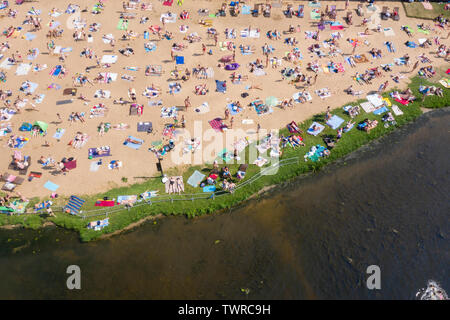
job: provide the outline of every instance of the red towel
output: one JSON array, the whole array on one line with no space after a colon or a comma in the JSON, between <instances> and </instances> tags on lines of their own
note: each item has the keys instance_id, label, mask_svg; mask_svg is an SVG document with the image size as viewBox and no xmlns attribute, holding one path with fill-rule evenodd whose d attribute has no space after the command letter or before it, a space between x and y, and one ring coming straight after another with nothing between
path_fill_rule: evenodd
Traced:
<instances>
[{"instance_id":1,"label":"red towel","mask_svg":"<svg viewBox=\"0 0 450 320\"><path fill-rule=\"evenodd\" d=\"M213 129L217 131L222 132L223 124L221 119L217 118L216 119L209 121L209 123Z\"/></svg>"},{"instance_id":2,"label":"red towel","mask_svg":"<svg viewBox=\"0 0 450 320\"><path fill-rule=\"evenodd\" d=\"M402 100L396 98L395 101L396 101L402 104L402 105L406 105L406 107L409 103L409 101L404 99L400 99Z\"/></svg>"},{"instance_id":3,"label":"red towel","mask_svg":"<svg viewBox=\"0 0 450 320\"><path fill-rule=\"evenodd\" d=\"M173 0L167 0L162 4L165 6L171 6L173 4Z\"/></svg>"},{"instance_id":4,"label":"red towel","mask_svg":"<svg viewBox=\"0 0 450 320\"><path fill-rule=\"evenodd\" d=\"M115 204L116 203L112 200L100 200L95 203L95 206L108 207L113 207Z\"/></svg>"},{"instance_id":5,"label":"red towel","mask_svg":"<svg viewBox=\"0 0 450 320\"><path fill-rule=\"evenodd\" d=\"M450 74L450 67L446 72L446 74Z\"/></svg>"}]
</instances>

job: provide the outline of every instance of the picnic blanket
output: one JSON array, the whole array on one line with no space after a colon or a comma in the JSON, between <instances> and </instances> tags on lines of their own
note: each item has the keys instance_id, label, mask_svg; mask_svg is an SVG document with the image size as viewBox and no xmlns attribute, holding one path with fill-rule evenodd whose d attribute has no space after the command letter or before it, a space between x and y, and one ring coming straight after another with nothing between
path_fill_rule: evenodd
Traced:
<instances>
[{"instance_id":1,"label":"picnic blanket","mask_svg":"<svg viewBox=\"0 0 450 320\"><path fill-rule=\"evenodd\" d=\"M177 15L169 12L170 13L167 13L161 14L160 19L161 22L164 17L165 24L166 23L176 23L177 17Z\"/></svg>"},{"instance_id":2,"label":"picnic blanket","mask_svg":"<svg viewBox=\"0 0 450 320\"><path fill-rule=\"evenodd\" d=\"M200 172L197 169L189 178L187 181L187 183L193 187L198 187L200 183L205 177L205 175Z\"/></svg>"},{"instance_id":3,"label":"picnic blanket","mask_svg":"<svg viewBox=\"0 0 450 320\"><path fill-rule=\"evenodd\" d=\"M219 131L217 132L222 132L224 128L227 128L227 126L223 124L222 119L220 118L216 118L212 120L211 120L208 122L214 130Z\"/></svg>"},{"instance_id":4,"label":"picnic blanket","mask_svg":"<svg viewBox=\"0 0 450 320\"><path fill-rule=\"evenodd\" d=\"M316 122L313 122L309 128L307 129L307 133L311 135L316 136L320 133L325 129L325 126ZM316 129L315 131L314 129L314 125Z\"/></svg>"},{"instance_id":5,"label":"picnic blanket","mask_svg":"<svg viewBox=\"0 0 450 320\"><path fill-rule=\"evenodd\" d=\"M372 112L374 113L372 114L379 115L383 113L387 112L390 110L385 106L381 106L383 107L378 108Z\"/></svg>"},{"instance_id":6,"label":"picnic blanket","mask_svg":"<svg viewBox=\"0 0 450 320\"><path fill-rule=\"evenodd\" d=\"M325 123L329 126L334 130L335 130L341 126L344 121L345 120L336 115L334 115Z\"/></svg>"}]
</instances>

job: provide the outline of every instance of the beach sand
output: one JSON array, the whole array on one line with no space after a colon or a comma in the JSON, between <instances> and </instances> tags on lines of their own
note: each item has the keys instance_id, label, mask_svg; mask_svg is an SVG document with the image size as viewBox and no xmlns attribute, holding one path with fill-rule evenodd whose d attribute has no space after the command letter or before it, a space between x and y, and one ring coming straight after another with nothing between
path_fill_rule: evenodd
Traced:
<instances>
[{"instance_id":1,"label":"beach sand","mask_svg":"<svg viewBox=\"0 0 450 320\"><path fill-rule=\"evenodd\" d=\"M274 57L280 58L293 48L282 42L287 35L282 35L282 40L269 40L266 36L266 31L275 29L282 33L290 24L301 27L301 32L293 34L299 42L298 46L303 54L301 71L313 76L312 72L306 70L307 63L317 59L306 49L316 41L305 38L304 31L317 31L317 26L311 26L310 9L305 1L305 17L288 19L282 14L286 7L272 9L271 18L255 18L250 15L229 16L213 18L213 26L219 33L218 41L233 41L237 47L236 60L241 66L236 72L248 76L248 80L236 85L230 82L230 72L218 67L218 58L233 53L214 47L214 40L207 38L206 27L197 24L200 17L196 11L200 8L208 8L211 13L216 13L222 1L193 1L185 0L183 6L164 6L158 1L153 1L153 11L128 10L137 14L135 19L130 20L128 29L140 34L138 39L126 41L119 40L124 31L116 29L123 1L105 1L105 10L99 15L91 14L93 1L43 1L14 6L19 12L17 18L4 17L0 19L2 31L11 25L19 27L32 6L41 10L42 30L34 33L37 37L31 41L19 38L8 38L11 49L3 53L6 58L17 50L22 54L25 63L33 62L48 65L47 69L40 72L31 71L25 76L14 76L15 66L7 71L7 82L1 84L1 89L13 89L13 101L19 93L18 89L23 81L28 80L40 84L34 94L46 94L43 103L37 105L38 111L23 111L12 118L13 133L20 134L18 129L23 122L45 121L49 124L47 137L32 138L29 132L21 133L31 140L21 151L33 159L29 171L42 171L43 177L27 182L17 188L24 196L48 196L51 192L42 186L49 180L60 186L57 192L61 195L98 193L115 186L123 186L122 177L128 177L129 184L143 181L132 177L150 177L158 175L155 164L157 160L154 154L148 150L152 141L160 140L164 124L171 123L171 119L160 118L160 106L148 106L147 98L141 95L145 87L152 83L162 88L163 94L155 100L162 99L164 107L183 106L185 98L189 95L192 109L179 113L178 120L184 114L187 131L194 133L194 121L201 121L203 132L210 128L208 120L223 116L228 102L239 100L245 111L234 117L234 127L255 132L257 123L266 129L275 129L283 127L292 120L301 121L326 110L328 105L335 109L355 99L342 91L353 83L356 90L362 90L366 93L378 89L379 85L389 79L391 89L394 85L388 73L374 81L371 86L359 86L351 77L357 72L363 73L366 69L388 63L408 52L413 63L418 55L425 52L434 62L435 67L444 64L444 60L435 58L431 51L436 51L436 45L429 49L410 49L403 44L410 39L400 28L401 24L416 27L419 20L407 18L400 3L395 3L400 9L400 21L380 21L383 28L392 27L396 37L386 37L383 32L359 38L370 42L370 46L362 45L356 49L356 53L365 53L370 61L351 68L341 55L330 60L344 64L346 73L320 73L315 84L306 90L312 95L312 101L304 104L296 104L294 108L283 110L276 107L271 115L258 116L254 109L246 106L253 99L274 96L280 99L289 98L296 92L301 91L281 78L280 69L294 64L284 61L278 69L266 68L266 76L255 76L249 73L248 63L259 58L266 62L261 49L266 42L275 48ZM188 48L181 53L185 58L185 64L179 66L179 71L199 65L214 68L215 75L213 79L199 80L192 76L187 82L182 82L182 92L172 95L168 94L168 80L175 65L170 56L170 47L175 42L188 44ZM85 32L93 35L94 42L74 41L72 37L73 30L67 28L68 13L53 19L48 12L55 6L63 12L69 3L76 3L83 9L87 7L89 12L81 13L81 18L87 20L87 26L94 22L102 24L98 32ZM87 105L75 97L63 96L63 90L72 86L72 78L77 71L86 74L91 80L100 72L113 72L118 74L117 80L110 84L88 85L78 88L77 96L81 93L91 100ZM166 23L165 29L174 34L174 39L157 41L157 36L150 34L150 40L144 40L142 34L151 25L160 24L160 14L169 11L178 14L183 10L190 12L190 19L182 20L178 17L176 23ZM56 45L74 48L64 63L58 62L58 57L47 53L47 24L51 19L59 21L64 29L63 37L55 39ZM341 33L340 47L344 54L351 54L352 48L346 39L355 37L366 28L360 26L362 19L354 11L358 3L352 2L349 9L353 10L353 25L348 27L343 19L345 11L338 11L337 19L346 27ZM52 175L50 170L45 170L36 162L40 157L49 155L57 161L65 157L74 157L77 161L77 168L65 174ZM92 48L99 57L106 54L118 54L118 61L110 68L95 68L86 73L84 67L96 65L95 59L88 59L79 55L85 47ZM88 148L110 145L113 157L103 157L103 164L96 173L89 170L92 160L88 159ZM135 87L137 94L137 102L144 105L144 114L140 116L129 116L129 105L115 105L112 100L122 97L128 101L127 90ZM96 129L101 122L125 123L131 126L128 130L110 130L101 138ZM0 159L0 167L5 173L14 150L6 147L7 137L1 137L1 146L3 155ZM75 149L67 144L79 130L91 137L83 148ZM105 117L89 119L89 111L93 104L105 103L109 110ZM189 26L188 34L196 31L203 41L189 44L179 30L181 23ZM145 65L162 65L165 73L160 77L145 77ZM143 139L145 144L138 150L134 150L122 144L129 135ZM240 30L248 27L261 29L260 39L240 38ZM58 64L65 64L69 74L61 79L49 75L50 70ZM136 127L139 121L152 121L154 130L152 134L137 132ZM83 112L87 114L85 123L76 122L71 124L66 120L72 112ZM116 42L114 53L108 52L112 47L102 42L102 35L111 33L115 36ZM256 48L254 55L240 55L239 44L250 44ZM313 90L326 87L331 90L332 98L320 99ZM94 99L94 92L99 89L111 90L111 99ZM227 80L227 93L215 92L215 80ZM194 95L194 87L205 82L209 91L205 96ZM210 112L199 115L193 110L205 101L209 102ZM368 52L372 47L380 48L383 53L383 59L372 59ZM27 60L26 55L29 48L39 48L40 55L33 61ZM237 39L226 40L224 32L226 27L237 29ZM118 170L107 170L107 164L111 160L123 161L123 167ZM117 52L128 45L134 48L135 54L129 58ZM158 45L156 51L147 53L144 49L144 42L153 41ZM170 153L164 160L164 169L176 166ZM66 132L59 142L53 138L57 128L65 128ZM388 53L384 41L393 41L397 53ZM328 39L333 31L328 28L321 32L321 41ZM409 71L411 67L393 66L393 73ZM202 55L202 43L213 51L213 55ZM56 101L74 98L73 104L56 105ZM120 78L124 74L135 76L135 82L124 81ZM59 84L62 90L46 89L51 82ZM376 2L377 7L394 6L393 2ZM248 85L259 85L263 90L244 90ZM242 125L242 119L254 119L251 125ZM145 24L138 23L143 15L151 20ZM415 32L414 41L428 36ZM139 71L123 70L126 66L139 67ZM31 25L23 25L22 35L27 32ZM343 9L346 2L338 2L337 9ZM64 121L56 125L58 112ZM406 87L406 77L401 82L397 87ZM320 62L325 65L331 58L321 58ZM322 9L333 1L322 1ZM247 91L250 95L244 99L239 95ZM45 139L51 143L50 147L43 147ZM445 36L447 31L438 30L440 36ZM1 42L8 40L2 35ZM202 147L209 145L205 140ZM371 15L365 10L366 17Z\"/></svg>"}]
</instances>

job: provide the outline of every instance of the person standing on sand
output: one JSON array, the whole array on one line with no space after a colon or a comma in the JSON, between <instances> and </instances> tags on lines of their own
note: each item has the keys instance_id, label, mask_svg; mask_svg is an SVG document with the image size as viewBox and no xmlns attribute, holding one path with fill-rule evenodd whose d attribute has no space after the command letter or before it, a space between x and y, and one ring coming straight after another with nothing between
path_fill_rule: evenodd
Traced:
<instances>
[{"instance_id":1,"label":"person standing on sand","mask_svg":"<svg viewBox=\"0 0 450 320\"><path fill-rule=\"evenodd\" d=\"M259 134L261 127L259 123L257 123L257 132L255 133Z\"/></svg>"},{"instance_id":2,"label":"person standing on sand","mask_svg":"<svg viewBox=\"0 0 450 320\"><path fill-rule=\"evenodd\" d=\"M217 46L218 40L218 35L216 32L214 35L215 46Z\"/></svg>"},{"instance_id":3,"label":"person standing on sand","mask_svg":"<svg viewBox=\"0 0 450 320\"><path fill-rule=\"evenodd\" d=\"M187 112L188 110L188 109L191 105L189 96L187 96L188 97L184 100L184 104L185 106Z\"/></svg>"},{"instance_id":4,"label":"person standing on sand","mask_svg":"<svg viewBox=\"0 0 450 320\"><path fill-rule=\"evenodd\" d=\"M225 120L228 120L230 113L230 112L228 108L226 108L225 111Z\"/></svg>"},{"instance_id":5,"label":"person standing on sand","mask_svg":"<svg viewBox=\"0 0 450 320\"><path fill-rule=\"evenodd\" d=\"M205 44L202 43L202 54L204 55L206 52L206 48Z\"/></svg>"},{"instance_id":6,"label":"person standing on sand","mask_svg":"<svg viewBox=\"0 0 450 320\"><path fill-rule=\"evenodd\" d=\"M419 63L419 61L416 61L416 62L413 67L411 71L409 72L411 73L418 67Z\"/></svg>"},{"instance_id":7,"label":"person standing on sand","mask_svg":"<svg viewBox=\"0 0 450 320\"><path fill-rule=\"evenodd\" d=\"M347 10L349 5L349 0L346 0L345 5L345 9L343 10Z\"/></svg>"},{"instance_id":8,"label":"person standing on sand","mask_svg":"<svg viewBox=\"0 0 450 320\"><path fill-rule=\"evenodd\" d=\"M234 120L234 119L233 115L230 120L230 129L232 129Z\"/></svg>"}]
</instances>

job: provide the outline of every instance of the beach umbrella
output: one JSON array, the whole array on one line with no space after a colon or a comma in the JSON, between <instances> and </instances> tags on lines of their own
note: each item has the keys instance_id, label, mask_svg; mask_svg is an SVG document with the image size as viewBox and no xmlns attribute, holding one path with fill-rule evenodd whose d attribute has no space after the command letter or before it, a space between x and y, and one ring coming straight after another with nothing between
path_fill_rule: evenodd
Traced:
<instances>
[{"instance_id":1,"label":"beach umbrella","mask_svg":"<svg viewBox=\"0 0 450 320\"><path fill-rule=\"evenodd\" d=\"M34 124L34 126L38 126L43 132L46 132L48 127L48 124L42 121L36 121Z\"/></svg>"},{"instance_id":2,"label":"beach umbrella","mask_svg":"<svg viewBox=\"0 0 450 320\"><path fill-rule=\"evenodd\" d=\"M278 106L279 102L277 98L273 96L270 96L266 98L265 104L270 107Z\"/></svg>"}]
</instances>

